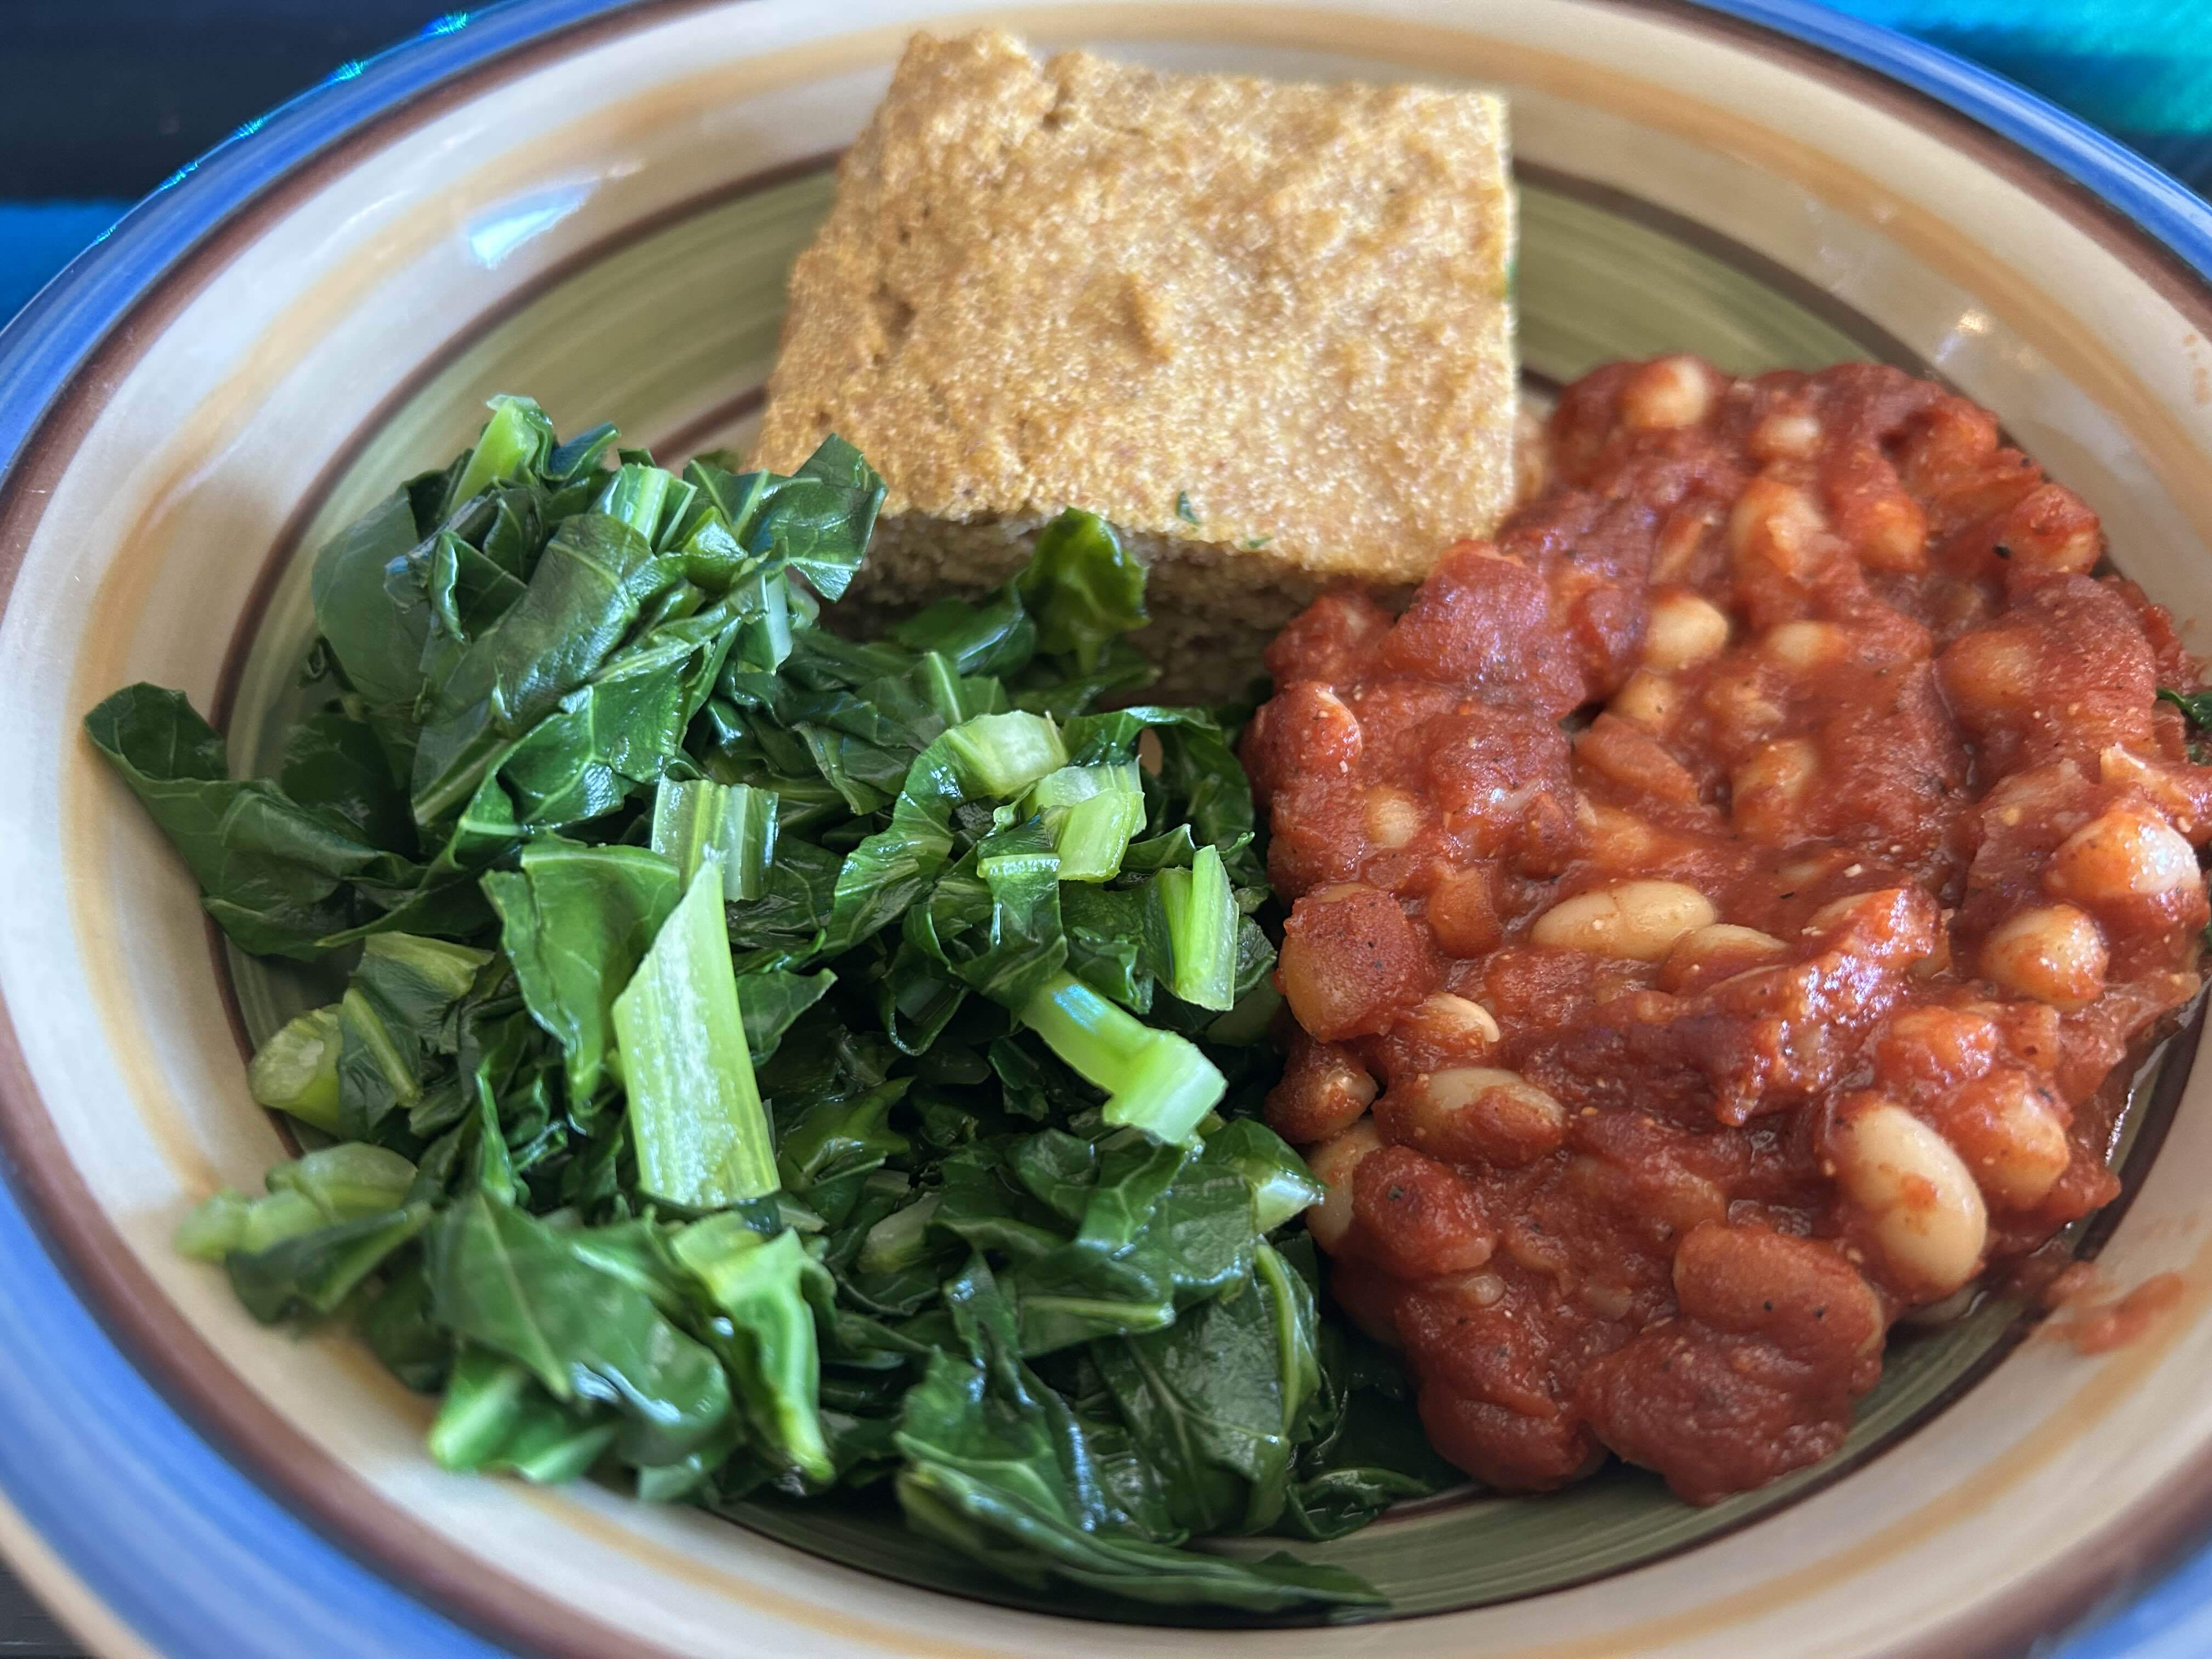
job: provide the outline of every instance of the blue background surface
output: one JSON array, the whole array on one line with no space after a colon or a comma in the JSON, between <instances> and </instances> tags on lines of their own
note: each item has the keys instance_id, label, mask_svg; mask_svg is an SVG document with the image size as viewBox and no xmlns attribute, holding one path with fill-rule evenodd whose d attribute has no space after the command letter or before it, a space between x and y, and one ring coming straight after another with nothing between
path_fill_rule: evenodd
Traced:
<instances>
[{"instance_id":1,"label":"blue background surface","mask_svg":"<svg viewBox=\"0 0 2212 1659\"><path fill-rule=\"evenodd\" d=\"M451 6L407 0L0 0L0 320L7 318L140 195L241 123L347 60L415 32ZM1993 68L2110 132L2203 193L2212 193L2212 0L1844 0L1838 9L1907 33Z\"/></svg>"},{"instance_id":2,"label":"blue background surface","mask_svg":"<svg viewBox=\"0 0 2212 1659\"><path fill-rule=\"evenodd\" d=\"M0 1431L0 1477L29 1519L159 1650L196 1659L489 1658L489 1649L309 1538L302 1525L188 1432L46 1268L40 1244L10 1197L0 1191L0 1257L23 1268L0 1284L0 1392L12 1414ZM424 31L453 37L365 79L382 95L526 33L532 21L590 11L604 0L534 0L456 28L447 6L392 0L0 0L0 320L4 320L137 198L265 108L386 43ZM2106 129L2202 192L2212 191L2212 0L1846 0L1842 9L1983 63ZM2200 1555L2142 1602L2064 1650L2065 1659L2197 1659L2212 1650L2212 1555ZM0 1656L73 1654L67 1639L0 1573ZM1722 0L1734 10L1789 12L1806 33L1870 51L1840 19L1817 20L1791 0ZM36 413L0 397L0 454ZM2047 137L2033 112L2006 112L2008 128L2033 143ZM271 155L258 142L230 169L240 188ZM2176 216L2150 190L2134 210L2154 224ZM2196 221L2194 257L2212 275L2212 236ZM76 1391L51 1386L62 1375L106 1408L89 1419ZM1942 94L1952 77L1922 65L1921 83ZM47 325L65 331L75 305L48 308ZM95 308L100 296L78 284L70 300Z\"/></svg>"}]
</instances>

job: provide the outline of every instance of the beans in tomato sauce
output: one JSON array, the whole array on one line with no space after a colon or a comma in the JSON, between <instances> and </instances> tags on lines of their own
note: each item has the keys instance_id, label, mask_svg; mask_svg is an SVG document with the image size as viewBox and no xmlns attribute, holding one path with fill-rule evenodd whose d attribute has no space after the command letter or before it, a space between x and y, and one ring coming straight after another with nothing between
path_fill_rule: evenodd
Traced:
<instances>
[{"instance_id":1,"label":"beans in tomato sauce","mask_svg":"<svg viewBox=\"0 0 2212 1659\"><path fill-rule=\"evenodd\" d=\"M1311 1216L1341 1306L1409 1358L1430 1437L1474 1476L1505 1490L1554 1488L1617 1453L1700 1504L1758 1486L1836 1450L1900 1313L1948 1298L2116 1194L2106 1160L2131 1053L2197 990L2207 900L2197 852L2212 836L2212 770L2189 763L2183 719L2155 691L2199 682L2166 614L2110 574L2095 514L2003 440L1987 410L1893 369L1863 364L1735 380L1681 356L1599 369L1568 390L1548 426L1548 484L1490 540L1450 548L1401 617L1351 591L1324 596L1285 629L1268 655L1278 690L1247 732L1243 752L1271 825L1270 873L1291 902L1278 978L1300 1030L1267 1111L1331 1189Z\"/></svg>"}]
</instances>

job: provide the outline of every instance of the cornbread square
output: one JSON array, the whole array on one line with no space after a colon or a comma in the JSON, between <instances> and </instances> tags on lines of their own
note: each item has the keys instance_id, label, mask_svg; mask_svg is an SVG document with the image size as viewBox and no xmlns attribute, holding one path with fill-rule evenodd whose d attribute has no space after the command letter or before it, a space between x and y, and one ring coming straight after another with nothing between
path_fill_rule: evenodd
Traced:
<instances>
[{"instance_id":1,"label":"cornbread square","mask_svg":"<svg viewBox=\"0 0 2212 1659\"><path fill-rule=\"evenodd\" d=\"M1512 498L1516 382L1509 277L1516 235L1502 100L1489 94L1407 86L1279 84L1244 76L1169 74L1072 52L1040 64L1010 35L912 40L871 123L843 159L831 216L798 262L757 450L759 464L787 471L834 429L858 446L886 477L889 494L860 599L884 609L991 586L1026 558L1030 532L1070 503L1106 517L1151 567L1147 649L1185 693L1242 689L1270 634L1333 580L1411 585L1453 540L1489 532Z\"/></svg>"}]
</instances>

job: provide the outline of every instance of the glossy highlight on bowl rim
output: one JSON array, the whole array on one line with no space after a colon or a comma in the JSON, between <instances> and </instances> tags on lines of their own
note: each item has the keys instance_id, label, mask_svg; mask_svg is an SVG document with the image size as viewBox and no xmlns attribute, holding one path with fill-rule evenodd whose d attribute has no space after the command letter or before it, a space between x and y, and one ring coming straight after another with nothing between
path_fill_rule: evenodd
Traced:
<instances>
[{"instance_id":1,"label":"glossy highlight on bowl rim","mask_svg":"<svg viewBox=\"0 0 2212 1659\"><path fill-rule=\"evenodd\" d=\"M386 1577L340 1516L279 1496L249 1472L250 1449L226 1445L221 1409L143 1373L132 1353L155 1309L120 1305L132 1292L70 1246L74 1218L57 1211L9 1130L0 1213L0 1547L80 1636L102 1653L179 1656L478 1656L521 1645L590 1651L591 1634L514 1622L458 1572ZM38 489L41 459L72 443L86 386L182 308L196 270L220 269L226 243L312 172L378 145L387 129L468 99L488 77L507 78L603 38L705 7L709 0L534 0L441 19L416 40L337 74L249 127L163 186L53 282L0 335L0 614L25 550L11 533L10 499ZM1953 143L1993 142L2110 223L2113 241L2166 289L2212 284L2212 209L2122 147L2012 85L1931 47L1794 0L1611 0L1609 4L1814 59L1863 94L1917 104ZM2022 1621L1965 1631L1947 1653L2015 1651L2051 1622L2087 1631L2064 1650L2069 1659L2212 1650L2212 1551L2193 1554L2130 1604L2144 1573L2197 1542L2212 1522L2212 1459L2204 1460L2118 1528L2079 1547ZM33 1086L5 1008L0 1006L0 1098Z\"/></svg>"}]
</instances>

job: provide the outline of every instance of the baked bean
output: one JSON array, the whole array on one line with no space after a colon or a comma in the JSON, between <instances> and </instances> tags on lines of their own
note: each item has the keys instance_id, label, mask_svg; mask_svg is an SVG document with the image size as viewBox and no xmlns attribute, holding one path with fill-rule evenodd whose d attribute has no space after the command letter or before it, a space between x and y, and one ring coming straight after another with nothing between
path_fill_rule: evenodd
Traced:
<instances>
[{"instance_id":1,"label":"baked bean","mask_svg":"<svg viewBox=\"0 0 2212 1659\"><path fill-rule=\"evenodd\" d=\"M1935 948L1927 955L1916 958L1910 966L1909 971L1917 979L1929 980L1948 971L1954 963L1949 935L1947 931L1938 934L1935 941Z\"/></svg>"},{"instance_id":2,"label":"baked bean","mask_svg":"<svg viewBox=\"0 0 2212 1659\"><path fill-rule=\"evenodd\" d=\"M1347 764L1358 760L1364 735L1357 717L1331 687L1310 683L1313 693L1310 720L1316 726L1325 727L1328 734L1319 745L1325 750L1324 759L1334 759Z\"/></svg>"},{"instance_id":3,"label":"baked bean","mask_svg":"<svg viewBox=\"0 0 2212 1659\"><path fill-rule=\"evenodd\" d=\"M1752 969L1771 964L1789 953L1783 942L1759 930L1731 924L1716 923L1695 929L1678 940L1665 959L1659 981L1662 988L1677 992L1719 981Z\"/></svg>"},{"instance_id":4,"label":"baked bean","mask_svg":"<svg viewBox=\"0 0 2212 1659\"><path fill-rule=\"evenodd\" d=\"M1305 1153L1308 1168L1328 1189L1325 1195L1304 1212L1308 1229L1320 1246L1334 1254L1342 1245L1354 1219L1353 1178L1361 1163L1384 1146L1382 1136L1370 1120L1363 1119Z\"/></svg>"},{"instance_id":5,"label":"baked bean","mask_svg":"<svg viewBox=\"0 0 2212 1659\"><path fill-rule=\"evenodd\" d=\"M1325 593L1284 627L1267 647L1264 664L1278 685L1289 686L1303 682L1346 684L1358 678L1392 628L1392 615L1365 592L1346 588Z\"/></svg>"},{"instance_id":6,"label":"baked bean","mask_svg":"<svg viewBox=\"0 0 2212 1659\"><path fill-rule=\"evenodd\" d=\"M1510 1071L1486 1066L1455 1066L1421 1074L1394 1085L1376 1104L1376 1120L1387 1138L1452 1163L1484 1163L1500 1168L1520 1167L1556 1149L1564 1140L1567 1116L1559 1101Z\"/></svg>"},{"instance_id":7,"label":"baked bean","mask_svg":"<svg viewBox=\"0 0 2212 1659\"><path fill-rule=\"evenodd\" d=\"M1682 580L1690 572L1710 532L1719 520L1719 515L1710 504L1690 508L1679 508L1670 515L1661 531L1651 556L1650 580L1656 584Z\"/></svg>"},{"instance_id":8,"label":"baked bean","mask_svg":"<svg viewBox=\"0 0 2212 1659\"><path fill-rule=\"evenodd\" d=\"M1877 1047L1877 1063L1884 1078L1945 1089L1987 1072L1998 1052L2003 1034L1996 1022L1979 1011L1942 1006L1910 1008L1893 1019Z\"/></svg>"},{"instance_id":9,"label":"baked bean","mask_svg":"<svg viewBox=\"0 0 2212 1659\"><path fill-rule=\"evenodd\" d=\"M1547 1416L1530 1416L1485 1399L1462 1394L1441 1381L1423 1382L1415 1404L1425 1434L1438 1452L1486 1486L1504 1492L1548 1492L1598 1468L1603 1455L1577 1418L1555 1409Z\"/></svg>"},{"instance_id":10,"label":"baked bean","mask_svg":"<svg viewBox=\"0 0 2212 1659\"><path fill-rule=\"evenodd\" d=\"M1820 769L1820 752L1815 740L1802 737L1778 739L1764 744L1731 775L1730 819L1741 833L1754 840L1783 842L1800 831L1801 805Z\"/></svg>"},{"instance_id":11,"label":"baked bean","mask_svg":"<svg viewBox=\"0 0 2212 1659\"><path fill-rule=\"evenodd\" d=\"M1723 734L1732 745L1756 742L1770 734L1784 718L1784 710L1767 696L1756 672L1730 671L1733 664L1724 663L1705 689L1701 700Z\"/></svg>"},{"instance_id":12,"label":"baked bean","mask_svg":"<svg viewBox=\"0 0 2212 1659\"><path fill-rule=\"evenodd\" d=\"M1917 501L1900 490L1856 501L1849 526L1863 562L1871 568L1895 573L1916 573L1927 569L1927 520Z\"/></svg>"},{"instance_id":13,"label":"baked bean","mask_svg":"<svg viewBox=\"0 0 2212 1659\"><path fill-rule=\"evenodd\" d=\"M1808 917L1802 931L1808 934L1836 933L1853 927L1880 926L1890 920L1907 896L1907 889L1887 888L1841 896L1819 907Z\"/></svg>"},{"instance_id":14,"label":"baked bean","mask_svg":"<svg viewBox=\"0 0 2212 1659\"><path fill-rule=\"evenodd\" d=\"M1462 1172L1407 1146L1387 1146L1360 1158L1352 1173L1353 1214L1360 1252L1402 1279L1417 1280L1467 1273L1484 1267L1494 1252L1497 1237L1481 1208L1479 1188Z\"/></svg>"},{"instance_id":15,"label":"baked bean","mask_svg":"<svg viewBox=\"0 0 2212 1659\"><path fill-rule=\"evenodd\" d=\"M2203 839L2201 772L2194 766L2184 770L2144 759L2121 745L2112 744L2100 752L2100 781L2143 795L2172 819L2178 830L2196 843Z\"/></svg>"},{"instance_id":16,"label":"baked bean","mask_svg":"<svg viewBox=\"0 0 2212 1659\"><path fill-rule=\"evenodd\" d=\"M1529 501L1542 492L1550 476L1549 436L1545 422L1536 410L1525 403L1517 410L1513 445L1513 461L1516 483L1515 498L1516 503Z\"/></svg>"},{"instance_id":17,"label":"baked bean","mask_svg":"<svg viewBox=\"0 0 2212 1659\"><path fill-rule=\"evenodd\" d=\"M1631 427L1647 431L1685 428L1700 424L1710 412L1714 397L1712 377L1699 361L1687 356L1673 356L1645 363L1631 376L1621 391L1620 407L1623 418Z\"/></svg>"},{"instance_id":18,"label":"baked bean","mask_svg":"<svg viewBox=\"0 0 2212 1659\"><path fill-rule=\"evenodd\" d=\"M1832 876L1846 865L1857 860L1852 853L1843 848L1827 848L1816 850L1802 858L1794 859L1780 866L1776 873L1791 887L1802 890Z\"/></svg>"},{"instance_id":19,"label":"baked bean","mask_svg":"<svg viewBox=\"0 0 2212 1659\"><path fill-rule=\"evenodd\" d=\"M1802 620L1784 623L1768 631L1759 642L1763 653L1793 669L1808 670L1832 665L1850 654L1851 637L1845 629L1832 623Z\"/></svg>"},{"instance_id":20,"label":"baked bean","mask_svg":"<svg viewBox=\"0 0 2212 1659\"><path fill-rule=\"evenodd\" d=\"M1943 1102L1941 1112L1943 1133L1972 1172L1983 1192L2002 1206L2018 1211L2033 1209L2048 1195L2070 1163L2071 1148L2064 1124L2055 1112L2046 1090L2030 1073L2008 1067L1965 1085Z\"/></svg>"},{"instance_id":21,"label":"baked bean","mask_svg":"<svg viewBox=\"0 0 2212 1659\"><path fill-rule=\"evenodd\" d=\"M1815 453L1822 436L1820 422L1813 415L1805 412L1778 411L1763 418L1752 432L1747 445L1752 456L1763 461L1805 459Z\"/></svg>"},{"instance_id":22,"label":"baked bean","mask_svg":"<svg viewBox=\"0 0 2212 1659\"><path fill-rule=\"evenodd\" d=\"M1644 660L1649 667L1665 673L1695 665L1718 655L1728 645L1731 628L1726 613L1708 600L1686 589L1662 589L1652 595L1647 617Z\"/></svg>"},{"instance_id":23,"label":"baked bean","mask_svg":"<svg viewBox=\"0 0 2212 1659\"><path fill-rule=\"evenodd\" d=\"M1728 529L1730 549L1739 561L1760 561L1793 577L1810 574L1819 540L1827 527L1818 505L1802 488L1778 479L1762 476L1747 485L1731 512Z\"/></svg>"},{"instance_id":24,"label":"baked bean","mask_svg":"<svg viewBox=\"0 0 2212 1659\"><path fill-rule=\"evenodd\" d=\"M2105 940L2095 920L2071 905L2040 906L2019 912L1996 927L1982 945L1979 959L1984 975L2005 989L2045 1002L2064 1012L2075 1012L2094 1000L2103 991L2109 956Z\"/></svg>"},{"instance_id":25,"label":"baked bean","mask_svg":"<svg viewBox=\"0 0 2212 1659\"><path fill-rule=\"evenodd\" d=\"M1443 1295L1478 1310L1494 1306L1504 1298L1506 1290L1504 1280L1494 1273L1477 1271L1438 1280L1425 1287L1425 1294Z\"/></svg>"},{"instance_id":26,"label":"baked bean","mask_svg":"<svg viewBox=\"0 0 2212 1659\"><path fill-rule=\"evenodd\" d=\"M1528 935L1535 944L1579 950L1598 955L1650 962L1661 961L1681 936L1718 919L1711 901L1696 889L1677 882L1637 879L1580 894L1558 902L1537 919Z\"/></svg>"},{"instance_id":27,"label":"baked bean","mask_svg":"<svg viewBox=\"0 0 2212 1659\"><path fill-rule=\"evenodd\" d=\"M1893 969L1909 967L1941 941L1935 902L1924 891L1913 888L1890 887L1849 896L1818 908L1802 930L1806 936L1820 939L1825 950L1845 951L1866 963Z\"/></svg>"},{"instance_id":28,"label":"baked bean","mask_svg":"<svg viewBox=\"0 0 2212 1659\"><path fill-rule=\"evenodd\" d=\"M1759 930L1734 924L1715 923L1702 927L1684 938L1675 949L1699 960L1717 956L1768 958L1785 952L1787 948L1780 940Z\"/></svg>"},{"instance_id":29,"label":"baked bean","mask_svg":"<svg viewBox=\"0 0 2212 1659\"><path fill-rule=\"evenodd\" d=\"M2058 483L2045 482L2016 503L2004 515L1998 530L1999 539L2022 570L2041 574L2085 574L2093 569L2102 553L2102 538L2098 520L2075 492Z\"/></svg>"},{"instance_id":30,"label":"baked bean","mask_svg":"<svg viewBox=\"0 0 2212 1659\"><path fill-rule=\"evenodd\" d=\"M1267 1124L1295 1146L1327 1139L1361 1118L1378 1092L1376 1080L1349 1051L1337 1045L1316 1042L1300 1030L1291 1040L1283 1076L1265 1099L1264 1112Z\"/></svg>"},{"instance_id":31,"label":"baked bean","mask_svg":"<svg viewBox=\"0 0 2212 1659\"><path fill-rule=\"evenodd\" d=\"M1700 791L1694 775L1654 737L1609 711L1602 714L1575 739L1574 754L1583 763L1630 791L1683 804L1697 801Z\"/></svg>"},{"instance_id":32,"label":"baked bean","mask_svg":"<svg viewBox=\"0 0 2212 1659\"><path fill-rule=\"evenodd\" d=\"M1390 851L1404 848L1418 837L1426 825L1427 812L1421 802L1402 790L1384 787L1370 787L1364 799L1364 817L1368 840L1376 847Z\"/></svg>"},{"instance_id":33,"label":"baked bean","mask_svg":"<svg viewBox=\"0 0 2212 1659\"><path fill-rule=\"evenodd\" d=\"M1393 896L1362 883L1343 883L1316 890L1298 899L1287 922L1278 965L1278 983L1302 1028L1324 1042L1381 1032L1398 1010L1420 1000L1432 982L1433 971L1424 940Z\"/></svg>"},{"instance_id":34,"label":"baked bean","mask_svg":"<svg viewBox=\"0 0 2212 1659\"><path fill-rule=\"evenodd\" d=\"M2017 630L1997 629L1966 634L1953 642L1938 659L1938 673L1948 696L1955 702L1974 710L2002 712L2032 702L2037 680L2038 657L2032 640Z\"/></svg>"},{"instance_id":35,"label":"baked bean","mask_svg":"<svg viewBox=\"0 0 2212 1659\"><path fill-rule=\"evenodd\" d=\"M2160 895L2197 884L2202 879L2193 847L2172 825L2145 809L2124 804L2112 809L2075 832L2058 847L2045 873L2045 886L2055 894L2095 901Z\"/></svg>"},{"instance_id":36,"label":"baked bean","mask_svg":"<svg viewBox=\"0 0 2212 1659\"><path fill-rule=\"evenodd\" d=\"M1427 896L1427 922L1440 947L1454 957L1464 958L1477 957L1494 947L1503 933L1492 893L1491 877L1484 868L1445 869L1432 880Z\"/></svg>"},{"instance_id":37,"label":"baked bean","mask_svg":"<svg viewBox=\"0 0 2212 1659\"><path fill-rule=\"evenodd\" d=\"M1408 1018L1419 1027L1423 1035L1441 1047L1457 1047L1476 1054L1497 1044L1502 1033L1494 1016L1479 1002L1449 993L1436 993L1425 999L1413 1010Z\"/></svg>"},{"instance_id":38,"label":"baked bean","mask_svg":"<svg viewBox=\"0 0 2212 1659\"><path fill-rule=\"evenodd\" d=\"M1330 1261L1328 1275L1329 1292L1356 1328L1376 1342L1395 1352L1405 1346L1397 1327L1397 1310L1407 1299L1406 1288L1381 1268L1340 1251Z\"/></svg>"},{"instance_id":39,"label":"baked bean","mask_svg":"<svg viewBox=\"0 0 2212 1659\"><path fill-rule=\"evenodd\" d=\"M1817 1460L1842 1443L1881 1367L1883 1328L1913 1309L1945 1309L2094 1211L2118 1188L2105 1166L2130 1063L2200 984L2207 903L2191 845L2212 836L2212 774L2158 687L2200 685L2172 620L2122 578L2087 574L2102 547L2094 514L2004 442L1987 411L1875 364L1734 380L1687 359L1602 368L1562 393L1543 446L1551 482L1481 542L1447 549L1402 620L1340 595L1317 602L1269 651L1279 696L1243 738L1279 892L1294 905L1278 974L1295 1012L1332 1042L1297 1048L1267 1109L1328 1183L1314 1212L1334 1296L1363 1329L1403 1346L1436 1446L1480 1478L1507 1488L1556 1485L1609 1449L1706 1503Z\"/></svg>"},{"instance_id":40,"label":"baked bean","mask_svg":"<svg viewBox=\"0 0 2212 1659\"><path fill-rule=\"evenodd\" d=\"M1672 1278L1681 1313L1717 1330L1766 1338L1796 1358L1817 1360L1868 1355L1878 1348L1887 1327L1883 1308L1871 1285L1829 1245L1755 1226L1729 1226L1707 1222L1686 1234L1674 1255Z\"/></svg>"},{"instance_id":41,"label":"baked bean","mask_svg":"<svg viewBox=\"0 0 2212 1659\"><path fill-rule=\"evenodd\" d=\"M1602 1320L1623 1320L1633 1309L1635 1298L1632 1287L1589 1279L1583 1285L1579 1301L1583 1308Z\"/></svg>"},{"instance_id":42,"label":"baked bean","mask_svg":"<svg viewBox=\"0 0 2212 1659\"><path fill-rule=\"evenodd\" d=\"M2065 1025L2064 1017L2050 1006L2033 1001L1991 1002L1976 1004L1973 1011L1988 1018L2001 1030L2002 1043L2014 1053L2047 1069L2055 1060L2063 1058L2062 1045Z\"/></svg>"},{"instance_id":43,"label":"baked bean","mask_svg":"<svg viewBox=\"0 0 2212 1659\"><path fill-rule=\"evenodd\" d=\"M1246 744L1246 764L1256 778L1264 781L1316 773L1346 773L1359 762L1364 736L1359 720L1331 686L1315 681L1304 681L1285 687L1255 714Z\"/></svg>"},{"instance_id":44,"label":"baked bean","mask_svg":"<svg viewBox=\"0 0 2212 1659\"><path fill-rule=\"evenodd\" d=\"M1512 864L1516 874L1534 878L1556 877L1564 872L1580 852L1582 831L1572 807L1549 793L1539 794L1524 811L1518 828Z\"/></svg>"},{"instance_id":45,"label":"baked bean","mask_svg":"<svg viewBox=\"0 0 2212 1659\"><path fill-rule=\"evenodd\" d=\"M1611 712L1647 731L1661 734L1668 729L1680 712L1684 700L1679 685L1670 677L1639 668L1607 705Z\"/></svg>"},{"instance_id":46,"label":"baked bean","mask_svg":"<svg viewBox=\"0 0 2212 1659\"><path fill-rule=\"evenodd\" d=\"M1570 1156L1565 1170L1566 1183L1579 1195L1620 1216L1656 1220L1668 1235L1686 1233L1701 1224L1724 1220L1729 1208L1728 1194L1717 1182L1670 1161L1655 1160L1631 1165L1584 1153Z\"/></svg>"},{"instance_id":47,"label":"baked bean","mask_svg":"<svg viewBox=\"0 0 2212 1659\"><path fill-rule=\"evenodd\" d=\"M1879 1098L1862 1102L1839 1116L1831 1132L1831 1153L1843 1191L1866 1212L1873 1241L1895 1279L1912 1290L1915 1300L1931 1300L1959 1288L1978 1271L1988 1231L1985 1206L1979 1189L1959 1154L1938 1132L1896 1103Z\"/></svg>"},{"instance_id":48,"label":"baked bean","mask_svg":"<svg viewBox=\"0 0 2212 1659\"><path fill-rule=\"evenodd\" d=\"M1627 872L1649 867L1662 857L1669 840L1659 829L1631 811L1601 802L1585 801L1583 805L1586 856L1599 868Z\"/></svg>"}]
</instances>

